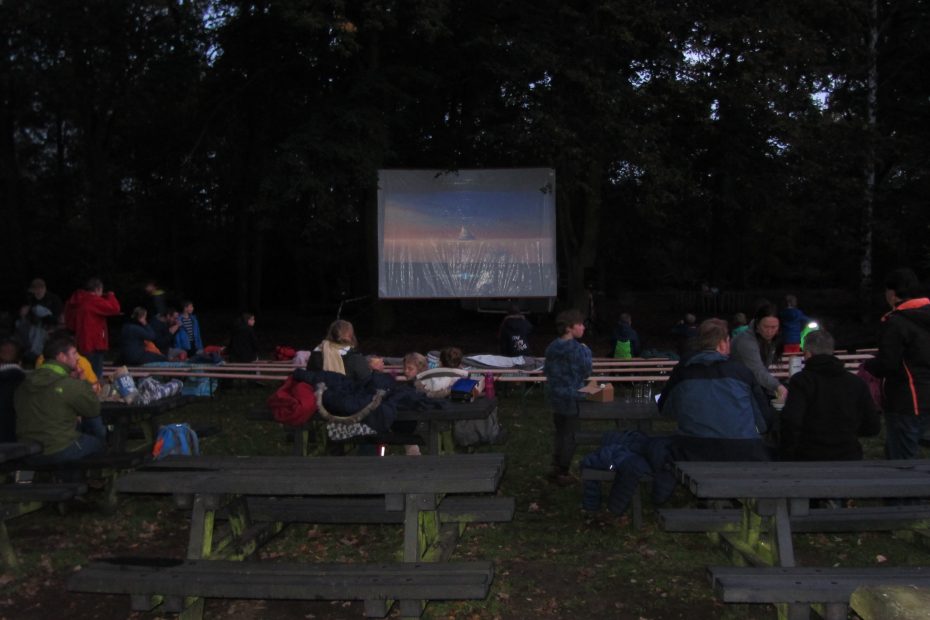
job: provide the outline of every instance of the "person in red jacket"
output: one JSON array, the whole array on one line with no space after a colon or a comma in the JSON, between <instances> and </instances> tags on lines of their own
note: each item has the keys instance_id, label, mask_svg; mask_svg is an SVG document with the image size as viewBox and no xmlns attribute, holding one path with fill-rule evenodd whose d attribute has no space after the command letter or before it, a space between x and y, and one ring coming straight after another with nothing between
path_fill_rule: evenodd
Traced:
<instances>
[{"instance_id":1,"label":"person in red jacket","mask_svg":"<svg viewBox=\"0 0 930 620\"><path fill-rule=\"evenodd\" d=\"M66 325L74 333L78 351L88 359L98 377L103 377L104 355L109 347L107 317L120 314L120 305L112 290L104 293L103 282L98 278L90 278L82 288L74 292L67 302L64 310Z\"/></svg>"}]
</instances>

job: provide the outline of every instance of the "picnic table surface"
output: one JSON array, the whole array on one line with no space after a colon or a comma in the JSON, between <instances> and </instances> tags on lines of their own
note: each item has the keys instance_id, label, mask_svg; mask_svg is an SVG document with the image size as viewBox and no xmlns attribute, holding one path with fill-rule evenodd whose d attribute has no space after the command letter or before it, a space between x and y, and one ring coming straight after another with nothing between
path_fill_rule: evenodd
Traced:
<instances>
[{"instance_id":1,"label":"picnic table surface","mask_svg":"<svg viewBox=\"0 0 930 620\"><path fill-rule=\"evenodd\" d=\"M471 454L473 455L357 457L252 457L218 456L170 457L125 475L117 481L117 491L133 493L215 494L234 494L254 496L300 495L375 495L398 494L473 493L495 492L504 470L504 454Z\"/></svg>"},{"instance_id":2,"label":"picnic table surface","mask_svg":"<svg viewBox=\"0 0 930 620\"><path fill-rule=\"evenodd\" d=\"M15 460L40 453L43 450L40 444L33 442L8 442L4 443L0 443L0 463Z\"/></svg>"},{"instance_id":3,"label":"picnic table surface","mask_svg":"<svg viewBox=\"0 0 930 620\"><path fill-rule=\"evenodd\" d=\"M930 460L910 460L821 461L815 462L676 462L676 470L681 480L697 497L705 499L722 499L737 498L742 502L744 515L739 535L729 542L740 552L763 562L788 567L795 566L791 516L809 514L811 498L930 498ZM759 546L759 527L763 518L773 521L774 547ZM842 508L835 510L837 519L854 512L858 508Z\"/></svg>"},{"instance_id":4,"label":"picnic table surface","mask_svg":"<svg viewBox=\"0 0 930 620\"><path fill-rule=\"evenodd\" d=\"M680 462L675 463L682 480L697 497L712 499L740 497L763 498L869 498L930 497L930 460L864 460L860 461L797 462L744 462L736 466L731 462Z\"/></svg>"},{"instance_id":5,"label":"picnic table surface","mask_svg":"<svg viewBox=\"0 0 930 620\"><path fill-rule=\"evenodd\" d=\"M625 420L651 420L660 418L661 414L654 400L638 400L625 401L622 395L610 402L580 401L579 406L579 414L582 419Z\"/></svg>"},{"instance_id":6,"label":"picnic table surface","mask_svg":"<svg viewBox=\"0 0 930 620\"><path fill-rule=\"evenodd\" d=\"M154 442L156 430L154 417L182 407L190 402L190 397L179 394L170 397L153 401L147 404L137 403L130 404L114 401L106 401L101 404L101 415L105 424L113 427L108 434L108 446L111 452L126 452L131 426L137 424L141 426L145 437L145 442L140 449L150 448Z\"/></svg>"}]
</instances>

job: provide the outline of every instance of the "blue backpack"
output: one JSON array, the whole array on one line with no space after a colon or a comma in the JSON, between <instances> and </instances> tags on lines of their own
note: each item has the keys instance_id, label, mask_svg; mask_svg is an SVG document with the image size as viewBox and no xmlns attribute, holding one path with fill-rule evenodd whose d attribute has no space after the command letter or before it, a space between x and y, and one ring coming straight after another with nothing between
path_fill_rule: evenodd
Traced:
<instances>
[{"instance_id":1,"label":"blue backpack","mask_svg":"<svg viewBox=\"0 0 930 620\"><path fill-rule=\"evenodd\" d=\"M160 426L152 452L154 459L158 460L171 455L199 455L199 442L196 432L192 430L187 423L176 423Z\"/></svg>"}]
</instances>

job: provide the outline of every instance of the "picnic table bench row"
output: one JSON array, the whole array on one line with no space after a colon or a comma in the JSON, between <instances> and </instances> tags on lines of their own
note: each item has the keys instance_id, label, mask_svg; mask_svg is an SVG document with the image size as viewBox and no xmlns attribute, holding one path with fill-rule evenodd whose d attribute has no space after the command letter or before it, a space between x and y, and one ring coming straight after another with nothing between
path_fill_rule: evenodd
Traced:
<instances>
[{"instance_id":1,"label":"picnic table bench row","mask_svg":"<svg viewBox=\"0 0 930 620\"><path fill-rule=\"evenodd\" d=\"M77 573L68 584L71 590L129 594L134 609L152 609L155 605L196 618L203 614L203 597L364 600L366 615L383 617L397 600L403 617L420 617L426 600L485 598L494 573L490 562L448 562L451 551L468 522L478 521L507 521L513 518L514 500L494 495L503 473L503 454L481 454L444 456L331 458L205 456L182 458L171 457L119 479L120 492L172 494L177 504L192 511L187 558L153 567L129 561L98 562ZM404 529L403 562L371 564L302 564L230 561L246 559L290 522L401 523Z\"/></svg>"},{"instance_id":2,"label":"picnic table bench row","mask_svg":"<svg viewBox=\"0 0 930 620\"><path fill-rule=\"evenodd\" d=\"M828 509L812 508L813 498L930 498L930 460L891 461L890 460L829 462L676 462L679 477L697 497L709 500L739 498L743 508L738 515L733 511L662 511L659 516L672 531L705 531L717 538L741 566L709 568L716 592L724 602L768 603L782 605L779 616L793 619L809 617L811 604L822 605L827 619L846 618L851 596L859 586L903 585L930 588L930 574L927 567L844 567L824 568L796 566L792 538L795 532L820 531L911 530L915 539L925 541L930 524L930 505L869 506Z\"/></svg>"}]
</instances>

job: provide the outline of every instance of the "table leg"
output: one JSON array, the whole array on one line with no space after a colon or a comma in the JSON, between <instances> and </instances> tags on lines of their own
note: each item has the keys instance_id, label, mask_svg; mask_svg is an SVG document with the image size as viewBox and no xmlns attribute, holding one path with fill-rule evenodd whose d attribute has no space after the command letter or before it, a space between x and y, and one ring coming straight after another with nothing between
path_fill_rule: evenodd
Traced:
<instances>
[{"instance_id":1,"label":"table leg","mask_svg":"<svg viewBox=\"0 0 930 620\"><path fill-rule=\"evenodd\" d=\"M439 539L439 523L437 507L438 499L435 494L407 494L405 498L404 535L404 562L418 562L423 560L431 545Z\"/></svg>"},{"instance_id":2,"label":"table leg","mask_svg":"<svg viewBox=\"0 0 930 620\"><path fill-rule=\"evenodd\" d=\"M783 567L791 567L795 566L795 561L791 531L790 517L788 512L787 499L781 498L775 501L775 513L774 517L775 523L776 545L777 557L779 565Z\"/></svg>"}]
</instances>

